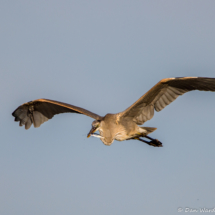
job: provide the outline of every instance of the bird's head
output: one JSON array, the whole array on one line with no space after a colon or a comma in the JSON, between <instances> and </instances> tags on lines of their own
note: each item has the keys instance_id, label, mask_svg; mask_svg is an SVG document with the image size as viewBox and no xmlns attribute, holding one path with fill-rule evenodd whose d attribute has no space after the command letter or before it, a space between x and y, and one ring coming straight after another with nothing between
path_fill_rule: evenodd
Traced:
<instances>
[{"instance_id":1,"label":"bird's head","mask_svg":"<svg viewBox=\"0 0 215 215\"><path fill-rule=\"evenodd\" d=\"M101 120L96 120L92 122L92 127L90 131L87 136L88 139L91 135L92 134L98 130L101 122Z\"/></svg>"}]
</instances>

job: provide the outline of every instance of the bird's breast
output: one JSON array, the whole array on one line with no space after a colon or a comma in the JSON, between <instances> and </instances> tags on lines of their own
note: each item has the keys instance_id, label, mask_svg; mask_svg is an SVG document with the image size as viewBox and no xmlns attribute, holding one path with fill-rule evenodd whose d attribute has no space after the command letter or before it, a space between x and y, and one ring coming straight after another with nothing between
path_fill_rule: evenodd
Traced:
<instances>
[{"instance_id":1,"label":"bird's breast","mask_svg":"<svg viewBox=\"0 0 215 215\"><path fill-rule=\"evenodd\" d=\"M126 130L122 127L120 127L120 128L117 132L116 134L115 132L115 138L113 138L119 141L122 141L128 139L129 137Z\"/></svg>"}]
</instances>

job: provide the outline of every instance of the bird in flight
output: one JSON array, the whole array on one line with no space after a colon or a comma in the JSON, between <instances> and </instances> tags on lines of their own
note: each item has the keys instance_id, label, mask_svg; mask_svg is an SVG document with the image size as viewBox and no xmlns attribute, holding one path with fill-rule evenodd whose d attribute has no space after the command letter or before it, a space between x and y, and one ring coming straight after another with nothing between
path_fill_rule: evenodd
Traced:
<instances>
[{"instance_id":1,"label":"bird in flight","mask_svg":"<svg viewBox=\"0 0 215 215\"><path fill-rule=\"evenodd\" d=\"M179 77L177 78L171 78L163 79L159 82L133 104L124 111L116 114L107 114L103 117L96 114L85 109L69 104L47 99L39 99L25 103L18 107L12 114L15 118L15 121L19 121L19 125L21 126L25 125L25 129L29 129L33 123L34 127L38 127L43 123L49 120L56 114L69 112L72 113L84 114L96 120L92 121L92 127L87 136L88 137L92 136L97 137L106 145L111 145L114 140L123 141L133 139L141 141L155 147L161 147L162 143L158 140L147 136L158 128L138 126L143 124L154 116L154 109L158 112L160 111L172 102L179 96L187 92L195 90L206 91L215 91L215 78L193 77ZM98 130L100 134L94 133Z\"/></svg>"}]
</instances>

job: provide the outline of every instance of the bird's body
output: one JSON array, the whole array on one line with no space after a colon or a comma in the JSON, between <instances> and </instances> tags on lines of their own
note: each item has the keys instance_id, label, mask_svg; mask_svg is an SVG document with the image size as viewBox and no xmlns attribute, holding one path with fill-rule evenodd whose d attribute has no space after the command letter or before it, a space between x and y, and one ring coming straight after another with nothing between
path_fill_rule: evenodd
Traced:
<instances>
[{"instance_id":1,"label":"bird's body","mask_svg":"<svg viewBox=\"0 0 215 215\"><path fill-rule=\"evenodd\" d=\"M109 145L115 140L122 141L127 139L133 136L135 136L135 134L138 130L139 127L134 122L129 124L123 119L119 121L117 119L117 114L107 114L101 122L98 131L99 129L100 134L102 137L101 139L105 145Z\"/></svg>"},{"instance_id":2,"label":"bird's body","mask_svg":"<svg viewBox=\"0 0 215 215\"><path fill-rule=\"evenodd\" d=\"M163 145L161 142L148 136L149 133L153 132L157 128L145 127L139 127L154 116L154 109L158 112L160 111L173 101L179 96L185 93L193 90L210 91L215 91L215 78L189 77L184 77L182 78L173 78L163 79L159 82L138 100L124 111L116 114L107 114L103 117L82 108L68 104L52 100L44 99L40 99L25 103L17 108L12 114L15 118L15 121L20 121L20 126L24 125L28 130L33 122L34 127L39 127L41 124L50 119L56 114L68 112L75 113L84 114L95 119L92 124L92 128L87 137L92 136L99 137L105 145L111 145L114 140L122 141L126 140L135 139L139 140L153 146L159 147ZM149 142L141 138L146 138L152 141ZM95 131L99 131L100 135L96 134Z\"/></svg>"},{"instance_id":3,"label":"bird's body","mask_svg":"<svg viewBox=\"0 0 215 215\"><path fill-rule=\"evenodd\" d=\"M144 127L139 127L135 122L131 121L127 118L122 118L122 119L118 121L117 119L119 115L120 114L106 114L100 123L98 130L100 134L101 135L96 137L100 137L101 141L106 145L110 145L112 144L114 140L121 141L122 141L138 137L144 137L149 133L150 133L155 130L156 130L156 128Z\"/></svg>"}]
</instances>

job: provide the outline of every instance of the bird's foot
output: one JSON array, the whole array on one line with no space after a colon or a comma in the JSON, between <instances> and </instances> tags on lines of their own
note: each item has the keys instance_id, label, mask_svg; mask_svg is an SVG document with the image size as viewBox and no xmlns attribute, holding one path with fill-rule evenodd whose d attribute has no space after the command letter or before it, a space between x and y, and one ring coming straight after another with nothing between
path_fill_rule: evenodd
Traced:
<instances>
[{"instance_id":1,"label":"bird's foot","mask_svg":"<svg viewBox=\"0 0 215 215\"><path fill-rule=\"evenodd\" d=\"M155 147L163 147L162 143L158 140L156 139L151 140L153 141L148 142L148 145L151 145Z\"/></svg>"}]
</instances>

